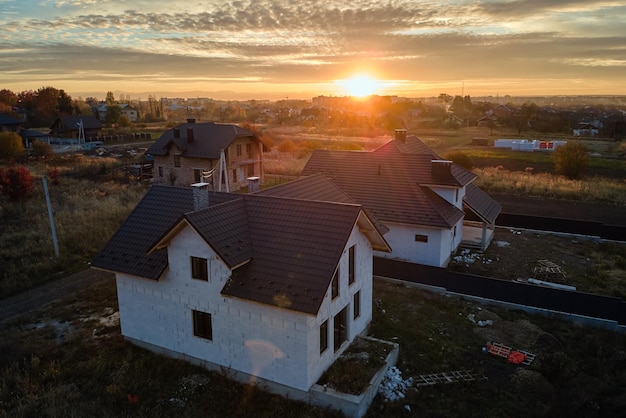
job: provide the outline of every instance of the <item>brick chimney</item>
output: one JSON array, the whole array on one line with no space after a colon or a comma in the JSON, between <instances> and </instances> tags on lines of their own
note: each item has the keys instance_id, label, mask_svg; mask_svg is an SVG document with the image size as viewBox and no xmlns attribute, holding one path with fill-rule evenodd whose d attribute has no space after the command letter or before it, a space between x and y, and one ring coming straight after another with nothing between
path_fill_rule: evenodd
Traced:
<instances>
[{"instance_id":1,"label":"brick chimney","mask_svg":"<svg viewBox=\"0 0 626 418\"><path fill-rule=\"evenodd\" d=\"M396 129L395 132L395 140L396 140L402 143L406 143L407 135L407 130L405 129Z\"/></svg>"},{"instance_id":2,"label":"brick chimney","mask_svg":"<svg viewBox=\"0 0 626 418\"><path fill-rule=\"evenodd\" d=\"M451 174L452 161L446 160L431 160L431 171L432 177L449 177Z\"/></svg>"},{"instance_id":3,"label":"brick chimney","mask_svg":"<svg viewBox=\"0 0 626 418\"><path fill-rule=\"evenodd\" d=\"M204 209L209 207L209 198L208 200L209 192L209 184L203 182L201 183L195 183L191 185L193 192L193 196L194 210L199 210Z\"/></svg>"}]
</instances>

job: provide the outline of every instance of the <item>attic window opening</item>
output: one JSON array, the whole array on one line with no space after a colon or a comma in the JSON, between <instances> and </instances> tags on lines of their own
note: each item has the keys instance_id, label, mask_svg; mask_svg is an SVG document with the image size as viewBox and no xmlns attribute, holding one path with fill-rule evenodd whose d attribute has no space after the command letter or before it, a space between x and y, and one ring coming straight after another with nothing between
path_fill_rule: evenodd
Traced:
<instances>
[{"instance_id":1,"label":"attic window opening","mask_svg":"<svg viewBox=\"0 0 626 418\"><path fill-rule=\"evenodd\" d=\"M181 157L180 153L176 153L173 155L174 165L176 167L181 167Z\"/></svg>"},{"instance_id":2,"label":"attic window opening","mask_svg":"<svg viewBox=\"0 0 626 418\"><path fill-rule=\"evenodd\" d=\"M192 278L197 280L208 281L208 263L206 258L193 257L190 257L191 261Z\"/></svg>"},{"instance_id":3,"label":"attic window opening","mask_svg":"<svg viewBox=\"0 0 626 418\"><path fill-rule=\"evenodd\" d=\"M427 243L428 241L428 236L426 235L416 234L415 237L415 242Z\"/></svg>"}]
</instances>

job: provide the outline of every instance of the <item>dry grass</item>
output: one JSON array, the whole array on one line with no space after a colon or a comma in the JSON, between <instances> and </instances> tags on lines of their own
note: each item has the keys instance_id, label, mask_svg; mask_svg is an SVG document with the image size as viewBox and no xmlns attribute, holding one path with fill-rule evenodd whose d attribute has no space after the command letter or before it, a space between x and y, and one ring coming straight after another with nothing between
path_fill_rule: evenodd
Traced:
<instances>
[{"instance_id":1,"label":"dry grass","mask_svg":"<svg viewBox=\"0 0 626 418\"><path fill-rule=\"evenodd\" d=\"M29 168L35 175L35 187L30 199L23 202L12 202L0 196L0 219L3 225L0 241L0 263L3 267L0 272L0 297L4 297L67 273L84 268L111 236L145 193L146 189L143 185L127 185L85 178L79 175L87 170L101 170L101 162L64 168L57 185L47 180L60 256L56 258L42 180L38 174L46 172L47 166L33 166Z\"/></svg>"},{"instance_id":2,"label":"dry grass","mask_svg":"<svg viewBox=\"0 0 626 418\"><path fill-rule=\"evenodd\" d=\"M597 177L593 177L580 180L569 180L562 176L544 173L531 174L533 171L513 172L497 167L486 168L473 170L479 177L474 183L486 192L517 194L558 199L604 202L611 202L626 206L626 181L615 180Z\"/></svg>"}]
</instances>

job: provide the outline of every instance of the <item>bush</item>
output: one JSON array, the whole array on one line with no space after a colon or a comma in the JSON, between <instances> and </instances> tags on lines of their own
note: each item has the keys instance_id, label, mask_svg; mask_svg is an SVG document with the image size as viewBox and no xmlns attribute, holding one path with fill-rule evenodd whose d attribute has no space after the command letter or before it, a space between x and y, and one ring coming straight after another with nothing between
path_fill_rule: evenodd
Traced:
<instances>
[{"instance_id":1,"label":"bush","mask_svg":"<svg viewBox=\"0 0 626 418\"><path fill-rule=\"evenodd\" d=\"M569 141L565 145L557 147L553 154L553 158L555 165L555 170L557 174L562 175L571 180L582 178L586 172L588 160L588 150L586 146L580 143Z\"/></svg>"},{"instance_id":2,"label":"bush","mask_svg":"<svg viewBox=\"0 0 626 418\"><path fill-rule=\"evenodd\" d=\"M38 141L34 141L31 146L31 156L37 159L42 158L49 158L54 157L54 152L52 148L49 144L42 142Z\"/></svg>"},{"instance_id":3,"label":"bush","mask_svg":"<svg viewBox=\"0 0 626 418\"><path fill-rule=\"evenodd\" d=\"M296 147L293 141L289 139L285 139L287 140L282 141L280 145L278 147L278 151L283 152L294 152L296 148Z\"/></svg>"},{"instance_id":4,"label":"bush","mask_svg":"<svg viewBox=\"0 0 626 418\"><path fill-rule=\"evenodd\" d=\"M34 187L33 179L29 171L23 165L16 168L0 169L0 192L14 201L26 199Z\"/></svg>"},{"instance_id":5,"label":"bush","mask_svg":"<svg viewBox=\"0 0 626 418\"><path fill-rule=\"evenodd\" d=\"M16 133L12 132L0 132L0 158L12 159L13 158L24 153L24 147L20 135Z\"/></svg>"}]
</instances>

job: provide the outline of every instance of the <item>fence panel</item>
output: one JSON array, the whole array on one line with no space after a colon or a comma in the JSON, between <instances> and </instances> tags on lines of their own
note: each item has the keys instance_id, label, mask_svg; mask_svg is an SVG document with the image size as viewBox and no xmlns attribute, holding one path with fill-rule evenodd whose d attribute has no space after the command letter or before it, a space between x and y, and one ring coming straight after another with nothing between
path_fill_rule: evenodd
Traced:
<instances>
[{"instance_id":1,"label":"fence panel","mask_svg":"<svg viewBox=\"0 0 626 418\"><path fill-rule=\"evenodd\" d=\"M374 262L374 274L378 276L387 277L425 285L441 287L451 292L538 308L615 321L622 325L626 324L626 303L618 298L564 290L524 283L449 271L443 268L422 265L375 257Z\"/></svg>"}]
</instances>

